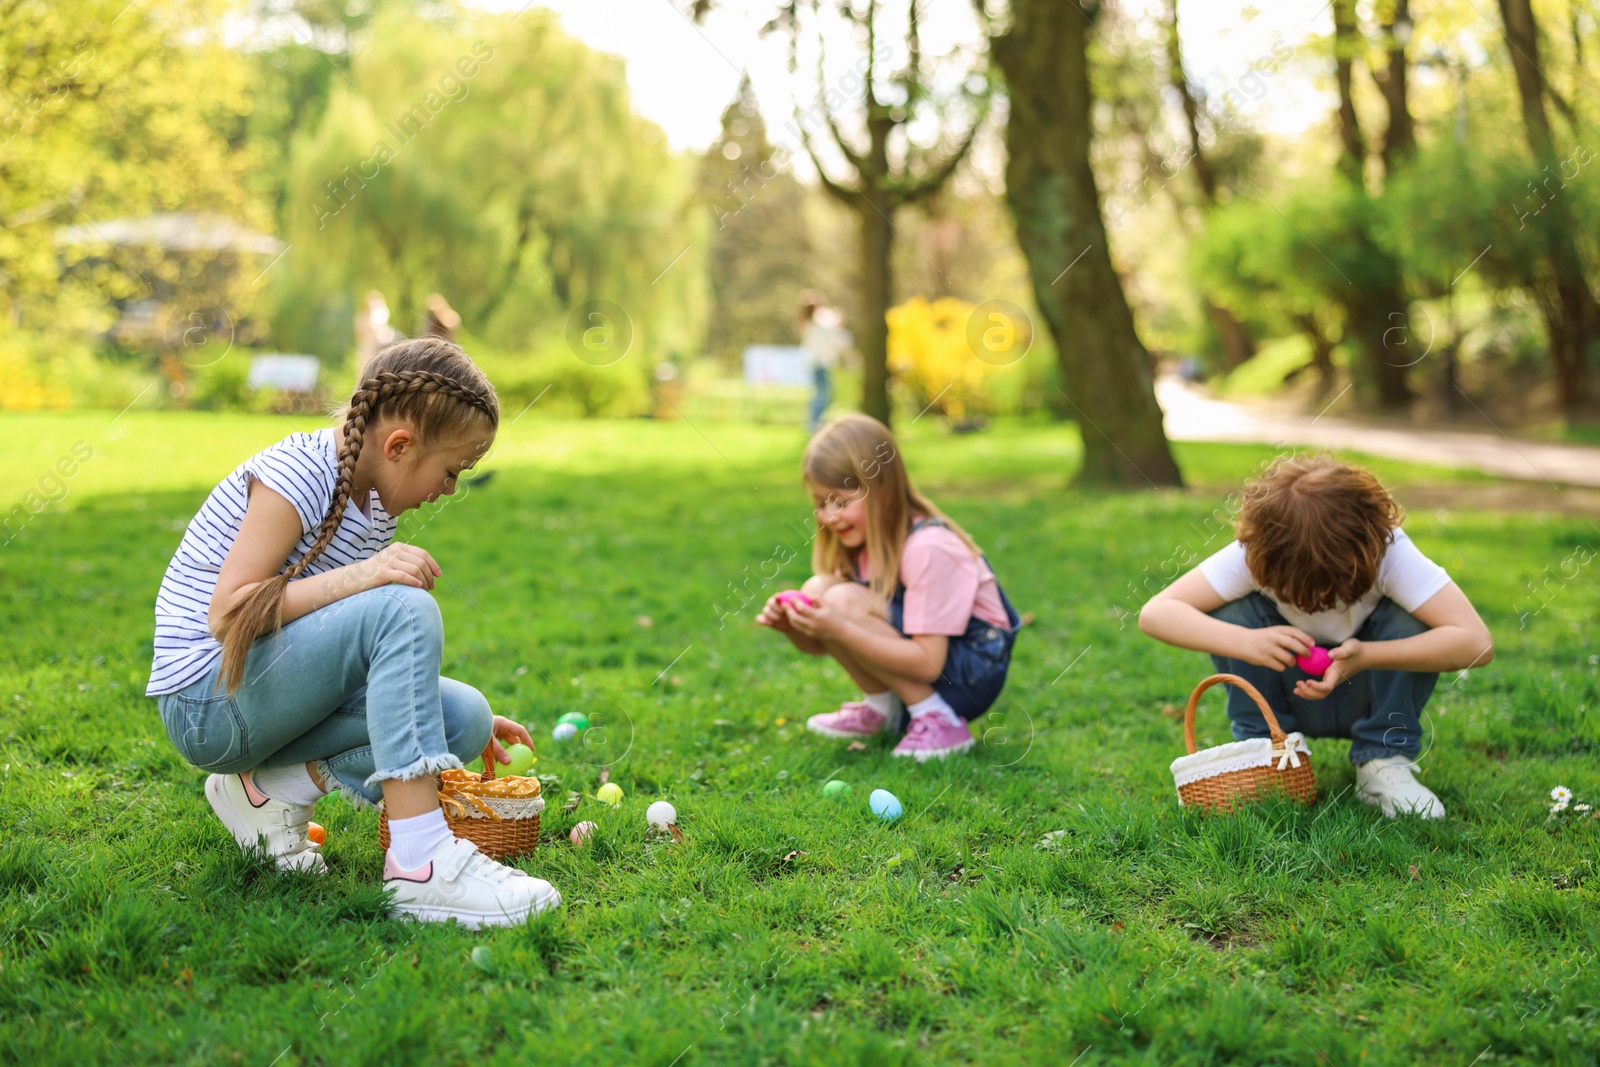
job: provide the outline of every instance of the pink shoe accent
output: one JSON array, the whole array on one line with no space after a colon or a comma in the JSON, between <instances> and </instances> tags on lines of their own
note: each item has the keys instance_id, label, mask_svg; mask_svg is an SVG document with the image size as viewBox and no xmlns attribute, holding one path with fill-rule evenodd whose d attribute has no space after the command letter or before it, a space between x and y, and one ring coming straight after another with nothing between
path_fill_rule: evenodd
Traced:
<instances>
[{"instance_id":1,"label":"pink shoe accent","mask_svg":"<svg viewBox=\"0 0 1600 1067\"><path fill-rule=\"evenodd\" d=\"M393 857L392 853L386 850L383 877L382 881L402 880L420 883L429 882L433 876L433 864L431 860L425 866L414 871L406 871L399 867Z\"/></svg>"},{"instance_id":2,"label":"pink shoe accent","mask_svg":"<svg viewBox=\"0 0 1600 1067\"><path fill-rule=\"evenodd\" d=\"M247 798L252 807L259 808L272 800L255 785L251 773L247 771L240 774L239 777Z\"/></svg>"},{"instance_id":3,"label":"pink shoe accent","mask_svg":"<svg viewBox=\"0 0 1600 1067\"><path fill-rule=\"evenodd\" d=\"M851 701L844 703L839 711L812 716L807 721L807 729L823 736L835 738L855 738L871 736L881 732L886 719L864 702Z\"/></svg>"},{"instance_id":4,"label":"pink shoe accent","mask_svg":"<svg viewBox=\"0 0 1600 1067\"><path fill-rule=\"evenodd\" d=\"M891 753L897 757L911 757L921 762L931 759L939 759L970 749L975 743L967 724L955 725L940 713L926 713L913 718L906 735Z\"/></svg>"}]
</instances>

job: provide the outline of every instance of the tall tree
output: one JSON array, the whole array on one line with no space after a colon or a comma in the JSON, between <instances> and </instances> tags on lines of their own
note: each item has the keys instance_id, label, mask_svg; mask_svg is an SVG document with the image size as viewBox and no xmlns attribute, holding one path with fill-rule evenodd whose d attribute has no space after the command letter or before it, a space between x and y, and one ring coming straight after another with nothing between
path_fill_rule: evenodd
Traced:
<instances>
[{"instance_id":1,"label":"tall tree","mask_svg":"<svg viewBox=\"0 0 1600 1067\"><path fill-rule=\"evenodd\" d=\"M1070 406L1075 410L1084 443L1084 461L1078 479L1081 484L1128 488L1181 485L1181 476L1164 435L1161 411L1155 399L1150 357L1140 339L1110 256L1098 189L1089 158L1093 136L1087 50L1099 3L1063 3L1058 0L1012 0L1007 18L990 24L991 55L1005 77L1010 110L1006 133L1006 194L1029 270L1037 305L1055 341Z\"/></svg>"},{"instance_id":2,"label":"tall tree","mask_svg":"<svg viewBox=\"0 0 1600 1067\"><path fill-rule=\"evenodd\" d=\"M1386 177L1391 175L1416 152L1415 125L1409 109L1407 45L1412 31L1409 0L1393 0L1382 10L1381 24L1387 60L1384 70L1372 72L1386 103L1388 119L1381 151Z\"/></svg>"},{"instance_id":3,"label":"tall tree","mask_svg":"<svg viewBox=\"0 0 1600 1067\"><path fill-rule=\"evenodd\" d=\"M1167 0L1165 34L1168 78L1179 99L1188 141L1189 163L1200 195L1203 212L1213 210L1218 204L1218 180L1216 171L1203 144L1199 123L1201 107L1195 91L1188 80L1183 62L1178 20L1178 0ZM1226 309L1217 305L1207 292L1200 297L1222 350L1226 365L1234 368L1254 355L1254 341L1246 327Z\"/></svg>"},{"instance_id":4,"label":"tall tree","mask_svg":"<svg viewBox=\"0 0 1600 1067\"><path fill-rule=\"evenodd\" d=\"M927 199L950 180L971 149L987 111L988 91L968 95L965 89L975 71L959 79L969 124L959 133L948 116L951 101L937 96L932 72L925 69L921 36L921 2L907 0L902 61L887 69L897 50L886 40L883 9L878 0L841 3L837 10L856 32L865 49L858 65L860 90L856 126L864 145L846 135L835 101L844 101L849 75L830 87L826 79L821 0L789 0L768 27L789 34L791 73L797 74L802 41L815 40L818 92L814 106L797 116L794 124L826 190L856 216L860 231L862 321L856 324L856 342L863 361L862 410L885 423L889 421L886 314L892 298L891 256L895 213L903 207ZM818 153L815 140L825 132L847 171L836 179ZM940 131L930 146L919 146L910 136L911 128L932 123Z\"/></svg>"},{"instance_id":5,"label":"tall tree","mask_svg":"<svg viewBox=\"0 0 1600 1067\"><path fill-rule=\"evenodd\" d=\"M786 169L786 158L771 145L748 75L741 80L736 99L724 110L719 138L710 145L700 165L700 196L711 218L711 243L708 255L709 282L713 304L707 327L706 352L729 366L736 366L744 345L793 341L798 293L818 283L812 274L812 243L805 217L805 190Z\"/></svg>"},{"instance_id":6,"label":"tall tree","mask_svg":"<svg viewBox=\"0 0 1600 1067\"><path fill-rule=\"evenodd\" d=\"M522 351L543 341L589 303L612 305L605 316L621 337L638 337L660 352L683 349L698 328L704 220L692 192L692 168L670 153L660 130L634 113L621 63L562 34L553 15L536 10L474 20L420 20L392 14L374 22L346 80L336 79L330 104L313 135L298 141L292 154L290 191L293 253L285 257L278 324L292 342L329 355L345 350L348 334L326 337L318 317L333 299L378 287L392 299L397 327L413 332L427 292L440 291L457 306L473 336Z\"/></svg>"},{"instance_id":7,"label":"tall tree","mask_svg":"<svg viewBox=\"0 0 1600 1067\"><path fill-rule=\"evenodd\" d=\"M1539 300L1546 324L1560 407L1569 414L1580 410L1590 397L1590 350L1600 329L1600 313L1577 250L1567 200L1557 194L1546 208L1556 213L1549 229L1549 265L1553 282ZM1558 158L1544 101L1550 90L1539 62L1538 28L1529 0L1500 0L1505 38L1517 84L1527 142L1541 174L1554 166L1559 174Z\"/></svg>"},{"instance_id":8,"label":"tall tree","mask_svg":"<svg viewBox=\"0 0 1600 1067\"><path fill-rule=\"evenodd\" d=\"M51 233L61 226L86 226L120 216L140 216L178 209L219 213L254 229L266 226L265 214L248 194L244 178L252 163L235 137L250 106L247 65L225 42L226 0L162 0L129 6L124 0L89 0L72 4L22 0L0 9L0 192L0 311L31 326L110 326L110 300L136 297L163 298L162 279L132 257L103 247L56 250ZM62 270L86 256L85 270ZM179 269L168 259L161 269Z\"/></svg>"},{"instance_id":9,"label":"tall tree","mask_svg":"<svg viewBox=\"0 0 1600 1067\"><path fill-rule=\"evenodd\" d=\"M1409 305L1398 260L1375 240L1370 223L1372 215L1365 179L1368 154L1354 102L1353 81L1354 62L1366 46L1357 22L1355 0L1333 0L1335 64L1339 99L1340 175L1353 188L1350 203L1358 209L1349 218L1346 239L1361 250L1359 271L1347 278L1348 286L1340 292L1347 314L1346 332L1356 343L1361 357L1367 395L1380 409L1404 410L1413 398L1406 380L1409 358L1392 348L1389 341L1406 325ZM1384 161L1398 166L1400 155L1385 141ZM1401 91L1398 114L1405 115L1404 77L1396 79ZM1390 133L1397 131L1396 112L1391 110Z\"/></svg>"}]
</instances>

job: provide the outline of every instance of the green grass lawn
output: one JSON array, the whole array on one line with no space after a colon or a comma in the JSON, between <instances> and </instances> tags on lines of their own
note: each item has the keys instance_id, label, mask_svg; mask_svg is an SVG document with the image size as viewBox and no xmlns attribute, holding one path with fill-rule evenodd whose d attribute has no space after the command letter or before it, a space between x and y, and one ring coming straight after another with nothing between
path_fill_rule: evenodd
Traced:
<instances>
[{"instance_id":1,"label":"green grass lawn","mask_svg":"<svg viewBox=\"0 0 1600 1067\"><path fill-rule=\"evenodd\" d=\"M1547 823L1551 786L1600 797L1596 562L1600 531L1585 517L1472 510L1480 479L1374 461L1404 502L1409 487L1460 492L1461 507L1416 509L1407 529L1477 602L1499 641L1492 666L1439 684L1423 778L1451 811L1442 822L1389 821L1352 798L1346 742L1312 742L1322 802L1307 811L1274 803L1231 818L1180 810L1166 765L1182 752L1181 723L1162 713L1210 671L1206 659L1144 640L1127 617L1163 576L1220 546L1224 497L1271 451L1248 447L1182 445L1180 459L1198 491L1107 496L1065 490L1079 447L1071 427L1001 426L981 436L945 437L926 419L903 436L913 475L980 540L1030 625L1019 639L1009 685L972 756L920 767L806 735L802 719L851 695L841 675L749 622L759 598L806 577L808 504L798 485L799 432L750 426L521 420L501 434L491 482L400 528L442 562L447 667L543 739L560 712L583 708L610 725L587 746L542 744L538 772L559 776L540 848L521 865L558 885L567 905L525 927L478 933L384 919L375 816L330 797L319 805L331 876L280 876L240 856L145 699L155 588L187 521L213 483L248 454L308 420L128 412L0 418L0 500L10 513L34 492L57 495L0 550L0 1044L15 1063L684 1065L716 1063L1277 1063L1386 1064L1593 1063L1600 1044L1600 824ZM593 794L602 765L629 794L621 807L560 811L567 789ZM678 806L684 843L651 838L642 812L658 796ZM908 814L882 825L865 808L872 787L895 791ZM1201 744L1228 740L1220 695L1202 707ZM81 440L94 452L57 491L48 471ZM565 839L580 818L602 827L586 850ZM854 784L844 804L819 795L830 775Z\"/></svg>"}]
</instances>

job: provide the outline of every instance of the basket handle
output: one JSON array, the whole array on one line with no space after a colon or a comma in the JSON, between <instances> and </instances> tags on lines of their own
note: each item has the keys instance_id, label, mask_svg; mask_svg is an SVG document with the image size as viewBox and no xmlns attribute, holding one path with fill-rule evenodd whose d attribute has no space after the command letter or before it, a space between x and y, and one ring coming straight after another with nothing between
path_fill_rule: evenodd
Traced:
<instances>
[{"instance_id":1,"label":"basket handle","mask_svg":"<svg viewBox=\"0 0 1600 1067\"><path fill-rule=\"evenodd\" d=\"M1285 744L1286 736L1273 712L1257 689L1243 678L1232 674L1220 673L1206 678L1195 688L1190 697L1184 714L1184 730L1186 747L1189 754L1194 754L1197 750L1194 728L1195 717L1199 701L1204 692L1216 684L1225 683L1238 688L1252 699L1262 713L1268 726L1274 749Z\"/></svg>"},{"instance_id":2,"label":"basket handle","mask_svg":"<svg viewBox=\"0 0 1600 1067\"><path fill-rule=\"evenodd\" d=\"M485 781L495 780L494 739L492 735L484 750L482 757L483 770L480 775L480 780Z\"/></svg>"}]
</instances>

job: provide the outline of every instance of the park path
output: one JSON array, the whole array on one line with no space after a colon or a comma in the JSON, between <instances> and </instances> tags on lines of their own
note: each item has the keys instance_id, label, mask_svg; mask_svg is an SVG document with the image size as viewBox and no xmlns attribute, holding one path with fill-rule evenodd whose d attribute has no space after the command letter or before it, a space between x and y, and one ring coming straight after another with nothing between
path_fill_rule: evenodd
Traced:
<instances>
[{"instance_id":1,"label":"park path","mask_svg":"<svg viewBox=\"0 0 1600 1067\"><path fill-rule=\"evenodd\" d=\"M1444 466L1469 468L1514 480L1600 488L1600 448L1515 440L1494 428L1485 416L1485 433L1368 424L1325 415L1313 417L1253 407L1222 400L1173 376L1164 376L1156 382L1156 396L1165 414L1166 435L1173 440L1281 444L1354 450L1395 459Z\"/></svg>"}]
</instances>

